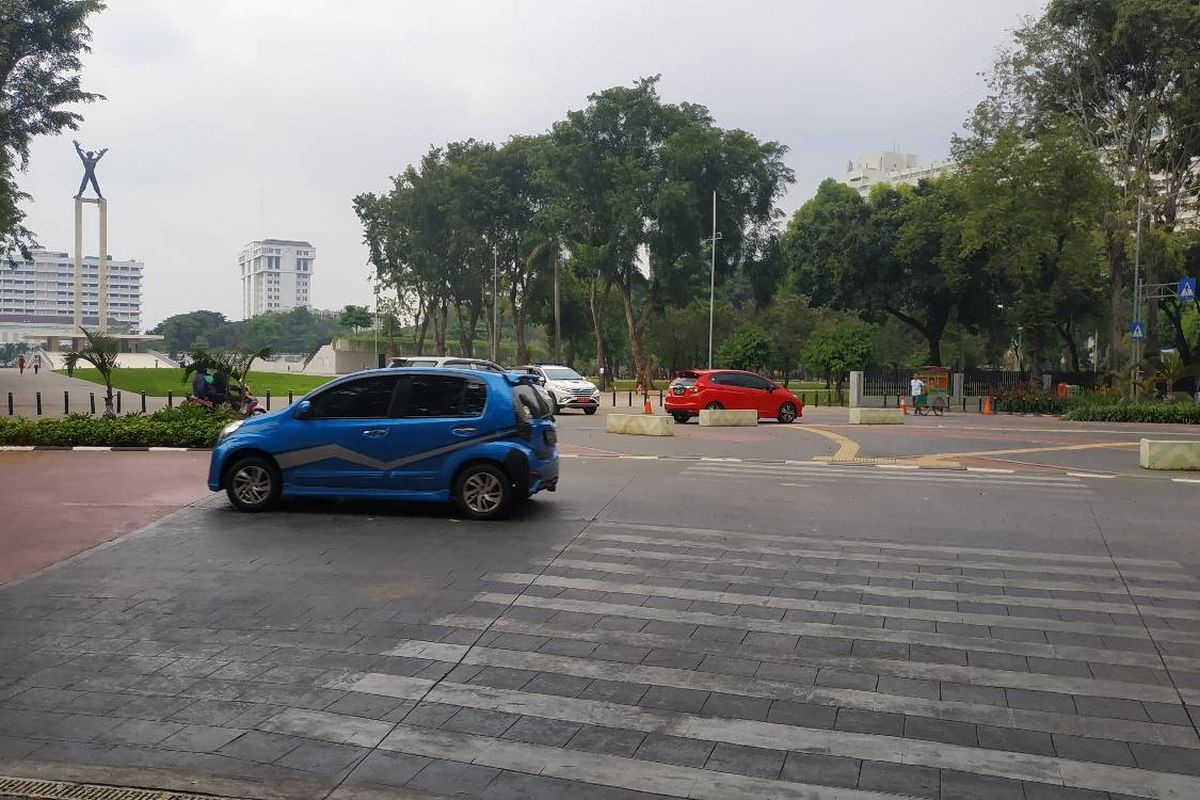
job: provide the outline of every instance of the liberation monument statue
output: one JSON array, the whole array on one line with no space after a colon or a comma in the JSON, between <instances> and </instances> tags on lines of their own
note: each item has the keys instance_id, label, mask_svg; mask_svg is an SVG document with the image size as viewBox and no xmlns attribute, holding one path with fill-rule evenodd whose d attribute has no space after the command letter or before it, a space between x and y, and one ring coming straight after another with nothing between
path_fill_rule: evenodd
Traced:
<instances>
[{"instance_id":1,"label":"liberation monument statue","mask_svg":"<svg viewBox=\"0 0 1200 800\"><path fill-rule=\"evenodd\" d=\"M98 199L103 199L95 173L95 168L100 159L106 154L107 148L102 149L97 152L91 151L84 151L77 140L73 140L76 151L84 166L85 172L78 191L74 198L81 199L87 184L90 181Z\"/></svg>"},{"instance_id":2,"label":"liberation monument statue","mask_svg":"<svg viewBox=\"0 0 1200 800\"><path fill-rule=\"evenodd\" d=\"M97 205L98 211L98 243L96 329L104 333L108 327L108 300L109 268L107 246L107 201L101 193L95 173L96 165L107 151L107 147L98 151L84 151L77 140L72 142L84 167L84 175L77 193L74 197L75 205L74 298L74 326L76 331L84 325L83 308L83 207L84 203ZM82 195L90 183L96 194L96 198L86 198Z\"/></svg>"}]
</instances>

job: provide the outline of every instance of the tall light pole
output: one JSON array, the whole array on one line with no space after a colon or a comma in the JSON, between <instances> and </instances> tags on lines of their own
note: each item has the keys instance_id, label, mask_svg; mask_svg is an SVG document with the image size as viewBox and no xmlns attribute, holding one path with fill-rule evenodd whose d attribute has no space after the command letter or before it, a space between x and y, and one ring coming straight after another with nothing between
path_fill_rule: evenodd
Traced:
<instances>
[{"instance_id":1,"label":"tall light pole","mask_svg":"<svg viewBox=\"0 0 1200 800\"><path fill-rule=\"evenodd\" d=\"M1140 264L1140 246L1142 215L1142 200L1139 196L1137 206L1135 245L1135 271L1133 293L1132 323L1140 323L1141 303ZM1131 399L1136 400L1137 396L1138 357L1139 341L1131 336L1131 379L1130 383Z\"/></svg>"},{"instance_id":2,"label":"tall light pole","mask_svg":"<svg viewBox=\"0 0 1200 800\"><path fill-rule=\"evenodd\" d=\"M374 288L374 342L375 362L374 367L380 367L379 358L379 287L376 281Z\"/></svg>"},{"instance_id":3,"label":"tall light pole","mask_svg":"<svg viewBox=\"0 0 1200 800\"><path fill-rule=\"evenodd\" d=\"M560 265L559 250L555 241L554 254L553 284L554 324L554 357L555 363L561 363L562 359L561 352L561 323L560 286L559 271Z\"/></svg>"},{"instance_id":4,"label":"tall light pole","mask_svg":"<svg viewBox=\"0 0 1200 800\"><path fill-rule=\"evenodd\" d=\"M498 295L498 249L494 244L493 249L493 284L492 335L491 358L492 362L498 362L499 332L499 321L498 310L499 306Z\"/></svg>"},{"instance_id":5,"label":"tall light pole","mask_svg":"<svg viewBox=\"0 0 1200 800\"><path fill-rule=\"evenodd\" d=\"M717 241L721 239L721 234L717 232L717 193L714 189L712 208L712 236L710 240L711 246L710 283L710 310L708 332L708 368L712 370L713 362L713 330L715 295L715 266Z\"/></svg>"}]
</instances>

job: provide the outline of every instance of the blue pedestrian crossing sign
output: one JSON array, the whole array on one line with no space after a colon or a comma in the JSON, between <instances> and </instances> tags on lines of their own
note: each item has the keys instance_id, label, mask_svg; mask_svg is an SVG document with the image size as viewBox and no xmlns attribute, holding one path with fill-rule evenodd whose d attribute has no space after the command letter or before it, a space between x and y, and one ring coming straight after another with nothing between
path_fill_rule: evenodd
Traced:
<instances>
[{"instance_id":1,"label":"blue pedestrian crossing sign","mask_svg":"<svg viewBox=\"0 0 1200 800\"><path fill-rule=\"evenodd\" d=\"M1132 322L1132 338L1135 340L1143 340L1145 337L1145 327L1144 322Z\"/></svg>"},{"instance_id":2,"label":"blue pedestrian crossing sign","mask_svg":"<svg viewBox=\"0 0 1200 800\"><path fill-rule=\"evenodd\" d=\"M1197 282L1196 277L1186 277L1180 279L1177 288L1177 297L1181 300L1196 300Z\"/></svg>"}]
</instances>

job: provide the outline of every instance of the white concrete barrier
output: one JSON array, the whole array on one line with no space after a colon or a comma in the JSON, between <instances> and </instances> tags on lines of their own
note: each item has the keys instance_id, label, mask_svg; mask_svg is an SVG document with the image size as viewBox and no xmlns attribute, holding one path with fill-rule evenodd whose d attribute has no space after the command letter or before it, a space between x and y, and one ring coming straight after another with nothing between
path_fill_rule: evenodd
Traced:
<instances>
[{"instance_id":1,"label":"white concrete barrier","mask_svg":"<svg viewBox=\"0 0 1200 800\"><path fill-rule=\"evenodd\" d=\"M670 416L639 414L609 414L606 418L606 431L610 433L653 436L674 436L674 421Z\"/></svg>"},{"instance_id":2,"label":"white concrete barrier","mask_svg":"<svg viewBox=\"0 0 1200 800\"><path fill-rule=\"evenodd\" d=\"M1158 470L1200 470L1200 440L1152 440L1143 438L1140 442L1140 466L1145 469Z\"/></svg>"},{"instance_id":3,"label":"white concrete barrier","mask_svg":"<svg viewBox=\"0 0 1200 800\"><path fill-rule=\"evenodd\" d=\"M861 407L848 409L849 413L849 424L903 424L904 416L899 408L877 408Z\"/></svg>"},{"instance_id":4,"label":"white concrete barrier","mask_svg":"<svg viewBox=\"0 0 1200 800\"><path fill-rule=\"evenodd\" d=\"M700 427L717 426L756 426L758 422L758 413L754 410L708 409L702 409L699 414L699 423Z\"/></svg>"}]
</instances>

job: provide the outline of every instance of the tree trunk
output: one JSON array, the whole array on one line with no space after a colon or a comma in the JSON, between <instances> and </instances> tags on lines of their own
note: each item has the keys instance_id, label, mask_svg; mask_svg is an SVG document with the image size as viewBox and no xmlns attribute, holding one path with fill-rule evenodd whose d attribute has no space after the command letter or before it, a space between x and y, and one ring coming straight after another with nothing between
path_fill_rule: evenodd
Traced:
<instances>
[{"instance_id":1,"label":"tree trunk","mask_svg":"<svg viewBox=\"0 0 1200 800\"><path fill-rule=\"evenodd\" d=\"M525 322L526 312L524 306L517 302L516 292L512 292L509 298L514 331L515 349L515 359L518 364L526 364L529 360L527 339L525 332Z\"/></svg>"},{"instance_id":2,"label":"tree trunk","mask_svg":"<svg viewBox=\"0 0 1200 800\"><path fill-rule=\"evenodd\" d=\"M114 402L113 391L111 383L106 383L105 406L104 418L114 418L116 415L114 409Z\"/></svg>"},{"instance_id":3,"label":"tree trunk","mask_svg":"<svg viewBox=\"0 0 1200 800\"><path fill-rule=\"evenodd\" d=\"M435 345L437 349L436 355L447 355L447 335L448 307L445 301L440 301L435 311L434 320Z\"/></svg>"},{"instance_id":4,"label":"tree trunk","mask_svg":"<svg viewBox=\"0 0 1200 800\"><path fill-rule=\"evenodd\" d=\"M414 331L415 337L415 355L419 356L423 355L423 351L428 329L430 319L434 312L430 307L423 316L419 324L415 326Z\"/></svg>"},{"instance_id":5,"label":"tree trunk","mask_svg":"<svg viewBox=\"0 0 1200 800\"><path fill-rule=\"evenodd\" d=\"M926 337L929 350L929 366L941 366L940 335L928 334Z\"/></svg>"},{"instance_id":6,"label":"tree trunk","mask_svg":"<svg viewBox=\"0 0 1200 800\"><path fill-rule=\"evenodd\" d=\"M1122 339L1123 301L1121 268L1124 256L1121 232L1113 222L1110 214L1105 223L1105 252L1108 269L1107 277L1109 290L1110 310L1108 345L1106 356L1106 365L1109 371L1118 371L1121 362L1120 345Z\"/></svg>"},{"instance_id":7,"label":"tree trunk","mask_svg":"<svg viewBox=\"0 0 1200 800\"><path fill-rule=\"evenodd\" d=\"M634 362L635 374L635 385L639 386L648 392L652 387L652 382L642 340L641 332L632 303L632 293L631 286L627 283L619 287L621 293L630 340L631 354Z\"/></svg>"},{"instance_id":8,"label":"tree trunk","mask_svg":"<svg viewBox=\"0 0 1200 800\"><path fill-rule=\"evenodd\" d=\"M602 391L608 388L612 380L611 369L609 365L604 342L602 319L597 300L597 292L599 277L594 275L590 282L589 297L589 304L593 325L593 330L595 341L595 349L596 367L602 373L599 377L600 387Z\"/></svg>"}]
</instances>

